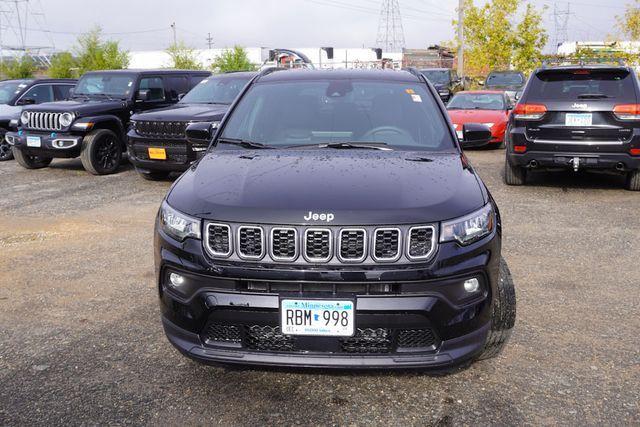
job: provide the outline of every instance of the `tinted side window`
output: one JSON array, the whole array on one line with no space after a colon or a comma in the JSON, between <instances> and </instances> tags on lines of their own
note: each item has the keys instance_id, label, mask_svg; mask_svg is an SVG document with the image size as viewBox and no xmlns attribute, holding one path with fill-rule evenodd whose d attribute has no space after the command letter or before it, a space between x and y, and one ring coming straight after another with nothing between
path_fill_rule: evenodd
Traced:
<instances>
[{"instance_id":1,"label":"tinted side window","mask_svg":"<svg viewBox=\"0 0 640 427\"><path fill-rule=\"evenodd\" d=\"M66 84L62 84L64 85L54 85L54 90L55 100L65 100L69 98L69 93L70 89L74 86Z\"/></svg>"},{"instance_id":2,"label":"tinted side window","mask_svg":"<svg viewBox=\"0 0 640 427\"><path fill-rule=\"evenodd\" d=\"M547 70L539 72L532 77L526 96L528 101L543 100L561 100L568 101L584 99L612 99L632 103L636 103L636 94L632 76L627 70L595 70L571 69L569 70Z\"/></svg>"},{"instance_id":3,"label":"tinted side window","mask_svg":"<svg viewBox=\"0 0 640 427\"><path fill-rule=\"evenodd\" d=\"M45 102L53 102L53 91L51 85L47 85L41 84L42 85L37 85L28 90L22 97L21 99L29 98L34 99L36 104L39 104Z\"/></svg>"},{"instance_id":4,"label":"tinted side window","mask_svg":"<svg viewBox=\"0 0 640 427\"><path fill-rule=\"evenodd\" d=\"M167 83L167 90L169 99L176 101L178 100L178 94L186 94L189 90L189 84L187 76L168 76L164 78Z\"/></svg>"},{"instance_id":5,"label":"tinted side window","mask_svg":"<svg viewBox=\"0 0 640 427\"><path fill-rule=\"evenodd\" d=\"M166 99L163 81L161 77L143 77L140 81L139 90L149 90L148 101L162 101Z\"/></svg>"},{"instance_id":6,"label":"tinted side window","mask_svg":"<svg viewBox=\"0 0 640 427\"><path fill-rule=\"evenodd\" d=\"M202 81L206 79L211 76L203 75L192 75L190 79L190 85L189 89L191 89L197 85Z\"/></svg>"}]
</instances>

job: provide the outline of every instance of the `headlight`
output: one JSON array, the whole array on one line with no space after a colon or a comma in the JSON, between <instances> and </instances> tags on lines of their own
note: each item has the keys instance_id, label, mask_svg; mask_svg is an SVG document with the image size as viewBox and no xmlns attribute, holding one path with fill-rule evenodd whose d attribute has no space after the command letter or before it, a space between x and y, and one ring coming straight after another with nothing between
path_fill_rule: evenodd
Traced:
<instances>
[{"instance_id":1,"label":"headlight","mask_svg":"<svg viewBox=\"0 0 640 427\"><path fill-rule=\"evenodd\" d=\"M196 218L191 217L176 210L171 207L165 202L163 202L160 209L160 223L163 231L175 238L177 240L182 241L188 237L197 239L201 239L201 220Z\"/></svg>"},{"instance_id":2,"label":"headlight","mask_svg":"<svg viewBox=\"0 0 640 427\"><path fill-rule=\"evenodd\" d=\"M473 213L463 217L442 223L440 242L455 241L462 245L468 245L486 236L491 233L495 226L494 210L490 202L479 210Z\"/></svg>"},{"instance_id":3,"label":"headlight","mask_svg":"<svg viewBox=\"0 0 640 427\"><path fill-rule=\"evenodd\" d=\"M445 96L449 95L450 93L450 91L448 90L440 90L439 93L440 95Z\"/></svg>"},{"instance_id":4,"label":"headlight","mask_svg":"<svg viewBox=\"0 0 640 427\"><path fill-rule=\"evenodd\" d=\"M71 125L74 119L74 115L72 113L66 112L60 116L60 125L63 127L67 127Z\"/></svg>"},{"instance_id":5,"label":"headlight","mask_svg":"<svg viewBox=\"0 0 640 427\"><path fill-rule=\"evenodd\" d=\"M494 123L481 123L484 125L490 128L491 129L494 125Z\"/></svg>"},{"instance_id":6,"label":"headlight","mask_svg":"<svg viewBox=\"0 0 640 427\"><path fill-rule=\"evenodd\" d=\"M27 125L29 122L29 118L30 116L28 112L26 111L24 111L21 113L20 120L23 125Z\"/></svg>"}]
</instances>

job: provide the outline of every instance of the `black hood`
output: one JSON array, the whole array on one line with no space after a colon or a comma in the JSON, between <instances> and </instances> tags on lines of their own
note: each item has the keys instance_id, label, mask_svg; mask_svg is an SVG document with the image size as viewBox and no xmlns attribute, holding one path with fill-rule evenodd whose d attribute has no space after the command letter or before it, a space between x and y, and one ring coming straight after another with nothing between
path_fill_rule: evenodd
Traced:
<instances>
[{"instance_id":1,"label":"black hood","mask_svg":"<svg viewBox=\"0 0 640 427\"><path fill-rule=\"evenodd\" d=\"M72 112L78 117L84 117L96 114L108 114L112 112L120 112L129 105L129 101L120 100L94 99L87 100L81 99L44 103L23 108L28 111L53 112Z\"/></svg>"},{"instance_id":2,"label":"black hood","mask_svg":"<svg viewBox=\"0 0 640 427\"><path fill-rule=\"evenodd\" d=\"M149 111L132 116L132 120L170 121L216 121L222 119L230 105L222 104L198 104L178 103L173 106Z\"/></svg>"},{"instance_id":3,"label":"black hood","mask_svg":"<svg viewBox=\"0 0 640 427\"><path fill-rule=\"evenodd\" d=\"M303 218L311 211L318 213L332 213L335 219L331 225L406 224L434 222L461 216L479 208L485 204L485 193L473 171L464 165L460 154L397 151L389 152L376 151L319 149L315 150L241 150L218 148L210 152L194 167L186 172L175 184L167 199L171 206L192 216L223 221L274 224L307 224Z\"/></svg>"}]
</instances>

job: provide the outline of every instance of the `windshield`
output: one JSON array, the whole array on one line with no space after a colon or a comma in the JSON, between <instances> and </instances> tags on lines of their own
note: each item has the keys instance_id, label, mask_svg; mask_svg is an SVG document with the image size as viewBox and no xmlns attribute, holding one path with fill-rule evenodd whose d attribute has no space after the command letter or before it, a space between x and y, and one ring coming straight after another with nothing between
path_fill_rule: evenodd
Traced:
<instances>
[{"instance_id":1,"label":"windshield","mask_svg":"<svg viewBox=\"0 0 640 427\"><path fill-rule=\"evenodd\" d=\"M208 78L203 80L184 96L180 102L183 103L204 103L227 104L231 104L236 97L251 77L246 75L242 76L226 75L228 76L217 76Z\"/></svg>"},{"instance_id":2,"label":"windshield","mask_svg":"<svg viewBox=\"0 0 640 427\"><path fill-rule=\"evenodd\" d=\"M435 85L444 85L449 84L450 80L450 74L448 70L423 70L422 73L428 81Z\"/></svg>"},{"instance_id":3,"label":"windshield","mask_svg":"<svg viewBox=\"0 0 640 427\"><path fill-rule=\"evenodd\" d=\"M515 86L522 85L524 82L523 76L519 73L497 73L493 74L490 74L486 82L487 85L510 86Z\"/></svg>"},{"instance_id":4,"label":"windshield","mask_svg":"<svg viewBox=\"0 0 640 427\"><path fill-rule=\"evenodd\" d=\"M84 76L79 80L75 89L74 95L106 95L116 97L129 97L133 88L134 79L134 75L109 73L101 74L92 73Z\"/></svg>"},{"instance_id":5,"label":"windshield","mask_svg":"<svg viewBox=\"0 0 640 427\"><path fill-rule=\"evenodd\" d=\"M28 85L24 82L18 81L8 81L4 82L0 82L0 104L6 104L25 87Z\"/></svg>"},{"instance_id":6,"label":"windshield","mask_svg":"<svg viewBox=\"0 0 640 427\"><path fill-rule=\"evenodd\" d=\"M403 147L408 149L436 151L454 149L454 144L446 123L435 102L425 86L418 83L378 81L345 80L316 81L306 80L256 84L243 96L226 125L220 139L233 139L262 144L269 147L284 147L330 143L355 142L382 143L394 148Z\"/></svg>"},{"instance_id":7,"label":"windshield","mask_svg":"<svg viewBox=\"0 0 640 427\"><path fill-rule=\"evenodd\" d=\"M457 93L447 105L447 109L452 110L505 110L506 108L504 101L504 97L500 94L483 94Z\"/></svg>"},{"instance_id":8,"label":"windshield","mask_svg":"<svg viewBox=\"0 0 640 427\"><path fill-rule=\"evenodd\" d=\"M547 70L537 73L532 79L527 95L527 99L539 101L552 100L565 100L569 101L593 98L610 98L620 102L635 104L637 102L633 77L627 70L594 70L571 69L567 70Z\"/></svg>"}]
</instances>

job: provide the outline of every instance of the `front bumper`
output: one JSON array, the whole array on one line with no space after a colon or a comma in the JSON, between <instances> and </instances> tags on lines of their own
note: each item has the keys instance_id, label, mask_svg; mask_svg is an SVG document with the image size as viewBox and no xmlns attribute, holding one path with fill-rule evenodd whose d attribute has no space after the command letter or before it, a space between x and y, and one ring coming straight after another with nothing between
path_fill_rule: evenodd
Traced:
<instances>
[{"instance_id":1,"label":"front bumper","mask_svg":"<svg viewBox=\"0 0 640 427\"><path fill-rule=\"evenodd\" d=\"M145 137L139 136L135 131L131 130L127 136L128 155L130 162L139 169L157 171L162 171L185 172L205 151L200 152L194 151L190 143L185 139L164 139ZM151 159L149 156L149 148L161 148L165 150L166 155L166 159L162 160Z\"/></svg>"},{"instance_id":2,"label":"front bumper","mask_svg":"<svg viewBox=\"0 0 640 427\"><path fill-rule=\"evenodd\" d=\"M284 366L362 368L405 367L440 368L458 365L472 358L483 349L491 319L491 303L497 281L500 255L500 230L464 249L455 244L441 244L434 259L427 264L364 267L350 266L331 267L327 266L294 267L283 265L262 265L254 263L213 262L205 255L200 241L189 239L179 244L160 230L156 230L155 245L157 283L164 330L170 342L186 356L205 363L227 363ZM355 325L357 334L351 339L332 337L314 338L285 336L279 330L279 304L282 297L309 298L344 298L356 301ZM466 278L478 277L482 284L480 291L471 295L465 294L461 286ZM168 284L169 271L186 277L184 288L178 289Z\"/></svg>"},{"instance_id":3,"label":"front bumper","mask_svg":"<svg viewBox=\"0 0 640 427\"><path fill-rule=\"evenodd\" d=\"M63 132L40 132L19 130L15 132L7 132L5 138L9 143L29 155L54 158L74 158L79 156L81 151L83 136L75 134Z\"/></svg>"}]
</instances>

